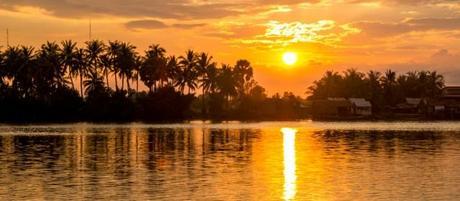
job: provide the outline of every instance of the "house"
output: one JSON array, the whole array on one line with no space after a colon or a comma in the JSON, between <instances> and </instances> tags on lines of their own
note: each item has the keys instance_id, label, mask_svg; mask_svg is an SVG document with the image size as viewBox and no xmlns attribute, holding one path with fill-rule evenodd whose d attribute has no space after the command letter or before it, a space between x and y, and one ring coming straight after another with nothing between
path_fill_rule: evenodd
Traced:
<instances>
[{"instance_id":1,"label":"house","mask_svg":"<svg viewBox=\"0 0 460 201\"><path fill-rule=\"evenodd\" d=\"M428 108L428 112L427 110L428 115L432 117L443 118L451 118L449 119L457 118L455 119L460 118L460 86L450 86L443 88L442 92L441 97L437 99L430 102Z\"/></svg>"},{"instance_id":2,"label":"house","mask_svg":"<svg viewBox=\"0 0 460 201\"><path fill-rule=\"evenodd\" d=\"M353 106L352 109L354 115L363 116L368 116L372 115L372 104L368 101L363 98L350 98L348 99Z\"/></svg>"},{"instance_id":3,"label":"house","mask_svg":"<svg viewBox=\"0 0 460 201\"><path fill-rule=\"evenodd\" d=\"M347 117L361 117L368 116L372 115L372 106L370 102L362 98L348 98L350 99L342 98L327 98L329 99L317 100L313 101L311 107L312 115L317 118L324 118Z\"/></svg>"},{"instance_id":4,"label":"house","mask_svg":"<svg viewBox=\"0 0 460 201\"><path fill-rule=\"evenodd\" d=\"M456 99L460 100L460 86L448 86L450 87L445 87L443 88L441 97L444 99Z\"/></svg>"},{"instance_id":5,"label":"house","mask_svg":"<svg viewBox=\"0 0 460 201\"><path fill-rule=\"evenodd\" d=\"M315 117L320 118L341 117L345 116L349 116L352 114L353 106L350 101L344 98L327 98L329 99L317 100L313 101L312 104L312 115Z\"/></svg>"},{"instance_id":6,"label":"house","mask_svg":"<svg viewBox=\"0 0 460 201\"><path fill-rule=\"evenodd\" d=\"M405 98L405 101L396 105L396 107L392 108L393 112L399 114L416 114L423 113L425 102L422 98Z\"/></svg>"}]
</instances>

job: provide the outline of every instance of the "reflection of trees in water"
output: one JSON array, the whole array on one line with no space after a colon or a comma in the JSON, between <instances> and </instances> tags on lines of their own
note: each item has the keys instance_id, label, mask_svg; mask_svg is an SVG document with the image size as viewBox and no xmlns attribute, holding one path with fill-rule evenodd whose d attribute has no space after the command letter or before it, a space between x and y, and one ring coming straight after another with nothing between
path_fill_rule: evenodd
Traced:
<instances>
[{"instance_id":1,"label":"reflection of trees in water","mask_svg":"<svg viewBox=\"0 0 460 201\"><path fill-rule=\"evenodd\" d=\"M352 153L358 151L379 152L384 151L391 156L396 152L408 153L413 152L422 152L428 154L434 154L437 152L442 151L444 145L451 140L460 139L459 132L422 131L352 131L327 130L323 131L318 131L314 133L314 138L319 140L324 143L325 153L337 152L338 150Z\"/></svg>"},{"instance_id":2,"label":"reflection of trees in water","mask_svg":"<svg viewBox=\"0 0 460 201\"><path fill-rule=\"evenodd\" d=\"M47 138L36 136L1 136L2 155L14 155L15 161L9 161L12 168L14 168L19 171L22 170L26 170L28 165L33 161L43 161L40 165L44 168L47 168L53 171L53 167L57 165L58 161L60 160L64 153L63 153L65 138L64 136L50 136Z\"/></svg>"},{"instance_id":3,"label":"reflection of trees in water","mask_svg":"<svg viewBox=\"0 0 460 201\"><path fill-rule=\"evenodd\" d=\"M167 180L165 173L188 177L193 180L213 173L205 171L210 165L217 166L224 171L228 163L247 161L251 154L251 141L259 136L258 132L252 130L192 128L146 128L138 128L83 127L65 131L68 135L26 135L0 136L0 175L5 176L0 179L0 183L14 183L13 189L17 189L10 193L0 190L1 195L9 194L14 198L14 194L18 188L22 189L16 181L30 179L27 193L22 195L26 198L33 198L39 194L43 199L47 197L54 198L52 186L58 186L61 195L68 195L70 199L98 199L109 198L115 194L122 192L127 196L131 195L142 194L154 195L158 192L168 190L161 187ZM117 190L113 192L103 191L108 187ZM35 175L33 179L24 177L28 174ZM54 133L48 130L46 132Z\"/></svg>"},{"instance_id":4,"label":"reflection of trees in water","mask_svg":"<svg viewBox=\"0 0 460 201\"><path fill-rule=\"evenodd\" d=\"M259 132L255 130L187 128L164 128L160 129L154 128L141 129L125 128L79 128L72 131L75 135L30 135L0 136L0 152L2 155L11 154L18 158L17 163L23 163L31 158L45 162L48 166L52 166L58 160L68 160L68 164L72 167L80 166L81 161L85 163L82 168L87 168L91 170L107 169L112 169L111 167L107 167L107 163L123 164L132 161L137 161L142 158L149 161L154 160L154 156L165 154L171 154L202 155L225 151L250 151L251 147L251 139L259 137ZM18 167L27 167L27 164L17 164Z\"/></svg>"}]
</instances>

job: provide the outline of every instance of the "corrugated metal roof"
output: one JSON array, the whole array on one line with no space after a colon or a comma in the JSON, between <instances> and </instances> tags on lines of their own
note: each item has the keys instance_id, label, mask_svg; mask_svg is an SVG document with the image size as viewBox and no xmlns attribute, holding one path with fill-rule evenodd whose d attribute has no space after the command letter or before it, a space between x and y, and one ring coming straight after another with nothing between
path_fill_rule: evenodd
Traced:
<instances>
[{"instance_id":1,"label":"corrugated metal roof","mask_svg":"<svg viewBox=\"0 0 460 201\"><path fill-rule=\"evenodd\" d=\"M327 97L327 100L332 101L347 101L347 99L345 98L333 98L329 97L328 99Z\"/></svg>"},{"instance_id":2,"label":"corrugated metal roof","mask_svg":"<svg viewBox=\"0 0 460 201\"><path fill-rule=\"evenodd\" d=\"M421 103L422 99L420 98L406 98L406 103L413 105L419 105Z\"/></svg>"},{"instance_id":3,"label":"corrugated metal roof","mask_svg":"<svg viewBox=\"0 0 460 201\"><path fill-rule=\"evenodd\" d=\"M349 98L349 101L357 107L370 107L372 106L371 103L363 98Z\"/></svg>"}]
</instances>

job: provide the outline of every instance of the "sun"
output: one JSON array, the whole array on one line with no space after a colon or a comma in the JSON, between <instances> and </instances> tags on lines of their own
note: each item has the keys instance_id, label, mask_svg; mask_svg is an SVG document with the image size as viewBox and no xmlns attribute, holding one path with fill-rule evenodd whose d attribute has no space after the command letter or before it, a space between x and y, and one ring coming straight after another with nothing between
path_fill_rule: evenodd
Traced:
<instances>
[{"instance_id":1,"label":"sun","mask_svg":"<svg viewBox=\"0 0 460 201\"><path fill-rule=\"evenodd\" d=\"M286 65L293 65L297 62L298 58L297 59L297 54L293 52L285 52L282 57L283 61Z\"/></svg>"}]
</instances>

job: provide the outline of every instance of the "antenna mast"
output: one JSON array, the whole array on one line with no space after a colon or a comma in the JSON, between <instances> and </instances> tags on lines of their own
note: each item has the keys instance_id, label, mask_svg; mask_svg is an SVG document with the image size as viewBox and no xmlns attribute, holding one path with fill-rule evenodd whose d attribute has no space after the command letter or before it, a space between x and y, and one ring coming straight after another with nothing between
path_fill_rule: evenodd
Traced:
<instances>
[{"instance_id":1,"label":"antenna mast","mask_svg":"<svg viewBox=\"0 0 460 201\"><path fill-rule=\"evenodd\" d=\"M89 21L89 39L91 42L92 38L92 29L91 18Z\"/></svg>"},{"instance_id":2,"label":"antenna mast","mask_svg":"<svg viewBox=\"0 0 460 201\"><path fill-rule=\"evenodd\" d=\"M6 32L6 39L7 47L9 47L9 31L7 27Z\"/></svg>"}]
</instances>

